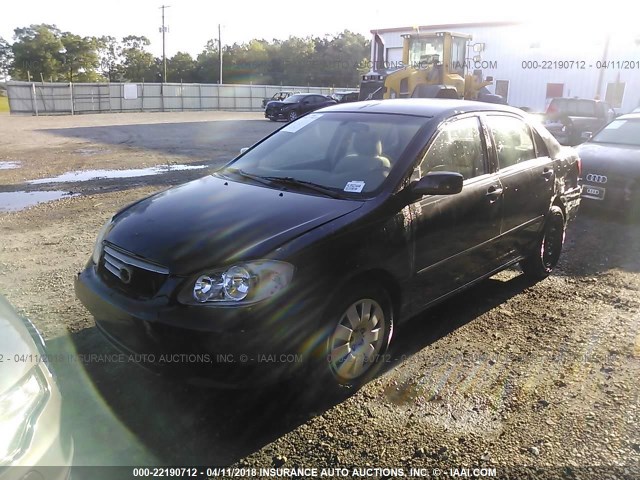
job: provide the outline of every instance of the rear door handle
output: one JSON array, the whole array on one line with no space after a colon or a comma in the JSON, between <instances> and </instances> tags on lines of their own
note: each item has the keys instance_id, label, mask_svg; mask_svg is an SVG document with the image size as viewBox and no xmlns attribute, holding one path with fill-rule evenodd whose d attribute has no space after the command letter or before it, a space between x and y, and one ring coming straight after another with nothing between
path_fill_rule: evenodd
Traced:
<instances>
[{"instance_id":1,"label":"rear door handle","mask_svg":"<svg viewBox=\"0 0 640 480\"><path fill-rule=\"evenodd\" d=\"M542 174L543 177L548 180L554 175L554 173L553 169L547 168L545 168Z\"/></svg>"}]
</instances>

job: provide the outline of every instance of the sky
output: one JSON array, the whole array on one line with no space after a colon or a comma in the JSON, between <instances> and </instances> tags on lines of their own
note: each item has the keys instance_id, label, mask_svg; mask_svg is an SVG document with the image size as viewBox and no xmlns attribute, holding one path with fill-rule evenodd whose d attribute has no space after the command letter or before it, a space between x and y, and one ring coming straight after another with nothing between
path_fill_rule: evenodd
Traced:
<instances>
[{"instance_id":1,"label":"sky","mask_svg":"<svg viewBox=\"0 0 640 480\"><path fill-rule=\"evenodd\" d=\"M254 38L283 39L293 36L336 34L346 29L362 34L369 38L371 29L425 25L509 20L536 22L551 35L570 32L587 37L592 30L630 28L640 33L635 12L625 13L633 2L614 0L600 3L597 9L578 1L540 0L525 3L512 0L458 0L454 2L441 2L432 0L410 1L403 4L387 0L368 0L364 1L326 0L315 2L280 0L273 2L254 0L229 1L197 0L111 0L107 1L75 0L31 0L7 2L0 9L0 36L12 43L14 28L41 23L55 24L60 29L84 36L110 35L119 39L127 35L144 35L151 40L150 51L157 56L162 54L161 17L160 5L167 4L165 23L170 28L166 38L167 57L171 57L179 51L187 52L194 56L201 52L209 39L218 39L217 25L222 24L222 44L244 43Z\"/></svg>"}]
</instances>

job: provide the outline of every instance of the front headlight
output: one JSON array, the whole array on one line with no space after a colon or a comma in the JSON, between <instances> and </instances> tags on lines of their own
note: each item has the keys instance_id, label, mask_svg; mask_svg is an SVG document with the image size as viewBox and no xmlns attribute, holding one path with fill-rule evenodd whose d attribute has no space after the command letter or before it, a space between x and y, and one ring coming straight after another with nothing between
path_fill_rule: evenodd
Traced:
<instances>
[{"instance_id":1,"label":"front headlight","mask_svg":"<svg viewBox=\"0 0 640 480\"><path fill-rule=\"evenodd\" d=\"M98 265L102 253L103 245L103 241L108 229L112 222L112 219L109 219L101 228L98 233L96 241L94 247L92 255L92 260L95 265Z\"/></svg>"},{"instance_id":2,"label":"front headlight","mask_svg":"<svg viewBox=\"0 0 640 480\"><path fill-rule=\"evenodd\" d=\"M235 265L225 269L214 269L202 273L189 283L179 296L179 302L186 304L223 304L254 303L274 295L285 288L291 281L293 274L293 266L285 262L269 260L259 260Z\"/></svg>"},{"instance_id":3,"label":"front headlight","mask_svg":"<svg viewBox=\"0 0 640 480\"><path fill-rule=\"evenodd\" d=\"M0 445L0 465L5 465L11 463L13 459L21 450L23 446L29 443L29 438L32 433L32 424L34 419L48 395L46 383L38 367L34 367L27 375L11 388L0 396Z\"/></svg>"}]
</instances>

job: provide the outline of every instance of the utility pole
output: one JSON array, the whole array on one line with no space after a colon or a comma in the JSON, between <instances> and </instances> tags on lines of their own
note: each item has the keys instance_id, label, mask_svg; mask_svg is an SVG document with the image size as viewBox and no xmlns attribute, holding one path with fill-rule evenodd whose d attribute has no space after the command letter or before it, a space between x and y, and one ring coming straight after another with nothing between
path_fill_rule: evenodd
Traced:
<instances>
[{"instance_id":1,"label":"utility pole","mask_svg":"<svg viewBox=\"0 0 640 480\"><path fill-rule=\"evenodd\" d=\"M218 35L219 51L219 65L220 69L219 76L219 84L222 85L223 77L222 71L223 65L223 61L221 43L221 26L222 25L218 24L218 31L219 37Z\"/></svg>"},{"instance_id":2,"label":"utility pole","mask_svg":"<svg viewBox=\"0 0 640 480\"><path fill-rule=\"evenodd\" d=\"M162 41L163 63L163 74L162 83L166 83L167 69L166 56L165 39L165 35L168 30L168 27L165 27L165 9L171 7L163 5L159 8L162 10L162 27L159 29L162 33Z\"/></svg>"}]
</instances>

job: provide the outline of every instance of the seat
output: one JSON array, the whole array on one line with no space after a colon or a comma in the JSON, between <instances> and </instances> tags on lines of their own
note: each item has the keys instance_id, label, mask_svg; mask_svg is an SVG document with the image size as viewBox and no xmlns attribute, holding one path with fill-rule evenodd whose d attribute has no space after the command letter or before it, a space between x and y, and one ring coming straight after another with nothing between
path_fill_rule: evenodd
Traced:
<instances>
[{"instance_id":1,"label":"seat","mask_svg":"<svg viewBox=\"0 0 640 480\"><path fill-rule=\"evenodd\" d=\"M475 176L475 170L474 159L476 156L473 146L468 142L460 140L455 140L452 144L449 151L450 156L449 161L452 170L461 174L462 174L464 179L468 179Z\"/></svg>"},{"instance_id":2,"label":"seat","mask_svg":"<svg viewBox=\"0 0 640 480\"><path fill-rule=\"evenodd\" d=\"M334 172L339 173L353 172L356 173L365 173L373 171L382 171L388 173L391 167L391 161L386 157L382 155L382 144L381 140L375 132L358 132L353 137L352 142L354 153L347 155L338 161L334 168Z\"/></svg>"}]
</instances>

